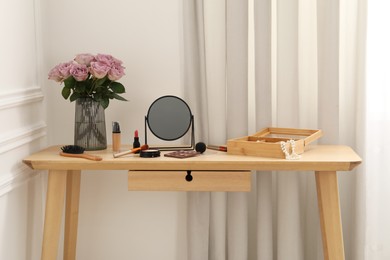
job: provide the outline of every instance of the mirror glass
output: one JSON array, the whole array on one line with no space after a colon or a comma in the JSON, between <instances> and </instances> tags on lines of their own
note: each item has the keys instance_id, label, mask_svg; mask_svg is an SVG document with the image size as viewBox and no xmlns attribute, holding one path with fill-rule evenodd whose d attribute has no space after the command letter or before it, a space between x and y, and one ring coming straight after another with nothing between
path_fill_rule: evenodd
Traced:
<instances>
[{"instance_id":1,"label":"mirror glass","mask_svg":"<svg viewBox=\"0 0 390 260\"><path fill-rule=\"evenodd\" d=\"M176 140L180 138L186 134L189 129L191 125L192 115L191 111L187 103L178 97L174 96L163 96L154 101L149 108L147 116L147 121L149 128L154 135L159 138L163 140L170 141Z\"/></svg>"}]
</instances>

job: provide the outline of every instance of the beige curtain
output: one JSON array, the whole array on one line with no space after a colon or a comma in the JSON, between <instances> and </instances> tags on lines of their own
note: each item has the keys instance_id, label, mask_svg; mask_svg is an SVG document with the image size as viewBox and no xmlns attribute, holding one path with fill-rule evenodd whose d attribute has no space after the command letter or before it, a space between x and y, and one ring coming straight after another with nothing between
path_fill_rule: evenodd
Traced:
<instances>
[{"instance_id":1,"label":"beige curtain","mask_svg":"<svg viewBox=\"0 0 390 260\"><path fill-rule=\"evenodd\" d=\"M390 10L390 1L373 1L367 1L367 41L366 48L367 52L366 59L366 73L359 74L361 78L365 79L366 85L365 95L366 105L364 110L365 116L364 135L358 137L365 139L364 148L364 163L362 167L365 171L359 180L359 199L365 202L360 204L359 211L359 223L364 228L357 233L357 241L359 246L365 250L357 259L364 259L377 260L390 259L390 245L389 241L390 233L390 209L388 206L390 195L390 165L389 161L390 155L390 108L389 104L390 96L390 68L388 64L390 57L390 38L389 34L383 32L387 30L390 20L388 10Z\"/></svg>"},{"instance_id":2,"label":"beige curtain","mask_svg":"<svg viewBox=\"0 0 390 260\"><path fill-rule=\"evenodd\" d=\"M184 50L184 80L186 97L193 111L198 130L196 139L207 143L224 144L229 137L247 135L248 119L247 61L247 17L248 7L246 1L184 1L184 37L185 41ZM227 259L228 254L231 259L247 259L248 235L248 194L242 193L189 193L188 198L188 243L189 259Z\"/></svg>"},{"instance_id":3,"label":"beige curtain","mask_svg":"<svg viewBox=\"0 0 390 260\"><path fill-rule=\"evenodd\" d=\"M346 144L359 149L358 138L363 121L360 114L362 85L358 83L363 61L358 59L359 55L364 55L362 41L364 32L361 28L364 15L361 1L356 0L282 0L276 1L256 0L242 1L226 0L210 1L192 0L183 2L184 16L184 41L183 56L184 92L194 113L197 126L197 140L212 144L224 144L228 138L246 135L267 126L321 129L325 132L319 143L328 144ZM188 193L188 259L230 259L234 260L249 259L311 260L323 258L314 175L310 173L272 172L258 172L254 175L252 193ZM358 176L356 172L339 174L346 259L356 259L362 252L357 245L361 236L357 227L361 220L355 217Z\"/></svg>"}]
</instances>

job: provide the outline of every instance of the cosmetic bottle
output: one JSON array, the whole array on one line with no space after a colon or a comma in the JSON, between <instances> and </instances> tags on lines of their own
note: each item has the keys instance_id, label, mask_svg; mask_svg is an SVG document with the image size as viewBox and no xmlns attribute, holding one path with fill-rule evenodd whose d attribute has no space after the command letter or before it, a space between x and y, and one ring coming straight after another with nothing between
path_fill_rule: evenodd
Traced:
<instances>
[{"instance_id":1,"label":"cosmetic bottle","mask_svg":"<svg viewBox=\"0 0 390 260\"><path fill-rule=\"evenodd\" d=\"M135 130L134 134L133 149L136 148L140 147L139 137L138 134L138 130ZM138 151L137 153L139 153Z\"/></svg>"},{"instance_id":2,"label":"cosmetic bottle","mask_svg":"<svg viewBox=\"0 0 390 260\"><path fill-rule=\"evenodd\" d=\"M113 122L112 125L112 146L113 152L120 152L121 146L121 135L120 126L118 122Z\"/></svg>"}]
</instances>

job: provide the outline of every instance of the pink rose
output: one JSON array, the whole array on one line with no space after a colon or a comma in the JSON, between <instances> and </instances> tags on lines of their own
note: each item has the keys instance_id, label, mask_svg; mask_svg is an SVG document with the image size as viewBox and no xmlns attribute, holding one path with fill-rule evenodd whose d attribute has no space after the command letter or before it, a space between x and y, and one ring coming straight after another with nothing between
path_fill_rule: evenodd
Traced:
<instances>
[{"instance_id":1,"label":"pink rose","mask_svg":"<svg viewBox=\"0 0 390 260\"><path fill-rule=\"evenodd\" d=\"M108 73L108 77L111 81L115 81L120 79L123 75L125 75L124 71L124 67L119 64L113 64L111 67L111 68Z\"/></svg>"},{"instance_id":2,"label":"pink rose","mask_svg":"<svg viewBox=\"0 0 390 260\"><path fill-rule=\"evenodd\" d=\"M79 54L75 57L74 61L75 61L80 64L84 65L89 66L91 62L95 60L95 57L91 54Z\"/></svg>"},{"instance_id":3,"label":"pink rose","mask_svg":"<svg viewBox=\"0 0 390 260\"><path fill-rule=\"evenodd\" d=\"M104 78L107 74L110 69L110 66L107 64L102 62L96 61L98 62L91 62L90 71L93 76L99 79Z\"/></svg>"},{"instance_id":4,"label":"pink rose","mask_svg":"<svg viewBox=\"0 0 390 260\"><path fill-rule=\"evenodd\" d=\"M112 56L113 62L113 64L121 65L123 62L120 60L113 57Z\"/></svg>"},{"instance_id":5,"label":"pink rose","mask_svg":"<svg viewBox=\"0 0 390 260\"><path fill-rule=\"evenodd\" d=\"M58 69L63 79L64 79L68 78L71 74L70 71L73 66L73 62L71 60L70 62L62 63L58 65Z\"/></svg>"},{"instance_id":6,"label":"pink rose","mask_svg":"<svg viewBox=\"0 0 390 260\"><path fill-rule=\"evenodd\" d=\"M72 60L71 62L62 63L57 65L52 69L50 71L48 75L48 79L54 80L58 82L61 82L67 78L71 75L70 71L73 65L73 64Z\"/></svg>"},{"instance_id":7,"label":"pink rose","mask_svg":"<svg viewBox=\"0 0 390 260\"><path fill-rule=\"evenodd\" d=\"M96 57L95 56L97 62L103 63L107 65L111 65L114 61L114 59L111 55L101 54L97 54Z\"/></svg>"},{"instance_id":8,"label":"pink rose","mask_svg":"<svg viewBox=\"0 0 390 260\"><path fill-rule=\"evenodd\" d=\"M88 77L88 69L86 65L78 64L73 64L73 65L70 71L71 75L75 78L76 81L83 81L87 79Z\"/></svg>"},{"instance_id":9,"label":"pink rose","mask_svg":"<svg viewBox=\"0 0 390 260\"><path fill-rule=\"evenodd\" d=\"M63 76L62 78L61 74L58 69L58 65L56 66L50 70L49 74L48 75L48 79L53 80L57 82L61 82L63 80Z\"/></svg>"}]
</instances>

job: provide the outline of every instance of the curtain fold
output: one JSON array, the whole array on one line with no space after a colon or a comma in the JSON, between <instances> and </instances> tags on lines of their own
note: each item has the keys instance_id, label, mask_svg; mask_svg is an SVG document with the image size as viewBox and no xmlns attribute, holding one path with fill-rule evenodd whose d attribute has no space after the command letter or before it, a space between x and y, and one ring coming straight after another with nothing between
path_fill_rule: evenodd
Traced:
<instances>
[{"instance_id":1,"label":"curtain fold","mask_svg":"<svg viewBox=\"0 0 390 260\"><path fill-rule=\"evenodd\" d=\"M363 126L363 133L358 133L359 137L365 141L361 148L364 155L365 160L362 166L363 170L358 183L362 188L357 194L365 203L359 208L359 212L363 212L365 218L360 218L359 221L365 227L364 231L357 232L359 245L363 252L364 258L359 255L359 259L369 259L375 260L390 259L390 248L389 244L390 228L389 220L390 216L390 211L388 205L388 201L390 197L390 168L389 157L390 151L389 147L390 141L389 135L390 127L390 70L388 64L390 57L389 44L390 46L390 38L388 34L384 32L390 22L390 17L387 11L390 9L390 3L387 1L367 1L367 38L366 73L361 75L366 77L366 87L363 99L366 106L361 108L366 112L365 119ZM364 191L363 196L360 192Z\"/></svg>"},{"instance_id":2,"label":"curtain fold","mask_svg":"<svg viewBox=\"0 0 390 260\"><path fill-rule=\"evenodd\" d=\"M256 130L258 130L273 125L273 91L272 86L275 86L275 82L273 62L275 48L271 47L274 40L273 21L273 13L274 7L271 1L254 1L254 33L255 49L254 53L255 59L255 71L254 75L255 79L255 111ZM273 195L274 187L274 182L272 172L256 172L256 185L257 190L256 199L257 200L256 207L257 236L256 251L257 259L274 259L276 244L276 221L274 221L276 214L275 207L275 200Z\"/></svg>"},{"instance_id":3,"label":"curtain fold","mask_svg":"<svg viewBox=\"0 0 390 260\"><path fill-rule=\"evenodd\" d=\"M362 54L360 22L362 0L313 0L244 1L224 0L212 1L193 0L185 1L184 44L184 86L185 96L191 107L195 107L195 120L200 129L197 140L212 144L225 144L227 139L250 134L248 130L251 124L258 130L268 126L321 129L325 132L319 143L324 144L345 144L355 147L361 146L359 129L361 125L356 118L356 109L360 103L350 99L362 94L359 73L362 62L355 58ZM299 260L323 259L321 237L314 174L305 172L257 172L253 178L253 190L249 193L188 193L188 260L218 259ZM354 212L362 209L356 202L356 194L360 191L359 180L354 173L345 176L339 173L346 259L353 259L362 252L356 245L360 240L353 237L357 233L356 228L363 220L355 220ZM248 24L249 10L254 16L254 53L248 47ZM254 56L254 87L249 86L248 58Z\"/></svg>"},{"instance_id":4,"label":"curtain fold","mask_svg":"<svg viewBox=\"0 0 390 260\"><path fill-rule=\"evenodd\" d=\"M248 62L247 58L248 52L248 6L246 1L226 0L226 86L226 119L225 126L227 130L227 135L224 144L227 139L239 136L244 136L248 134ZM248 259L248 230L249 226L248 193L241 193L235 192L227 194L227 259L231 260L238 259Z\"/></svg>"},{"instance_id":5,"label":"curtain fold","mask_svg":"<svg viewBox=\"0 0 390 260\"><path fill-rule=\"evenodd\" d=\"M248 7L246 1L184 1L186 13L190 9L196 7L196 16L189 21L188 16L184 25L185 31L185 42L191 39L195 41L198 46L189 45L185 49L185 67L191 62L191 67L185 71L185 85L184 94L190 105L196 107L195 111L202 115L196 119L203 131L196 138L210 144L225 144L227 139L236 136L248 135L247 64L247 17ZM189 250L188 259L248 259L248 218L247 193L188 193L188 209L189 227L188 232L190 236L188 243ZM206 216L209 220L207 230L194 219L199 216L193 212L203 212L202 219ZM195 58L190 53L191 60L187 56L187 52L191 52L190 48L203 58ZM203 204L192 202L202 197ZM195 77L201 77L200 83L198 79L188 83ZM200 74L199 68L206 72ZM194 82L204 85L195 86ZM202 117L205 113L209 117ZM200 243L193 243L194 239ZM203 246L208 242L208 247ZM194 35L199 38L193 39Z\"/></svg>"}]
</instances>

